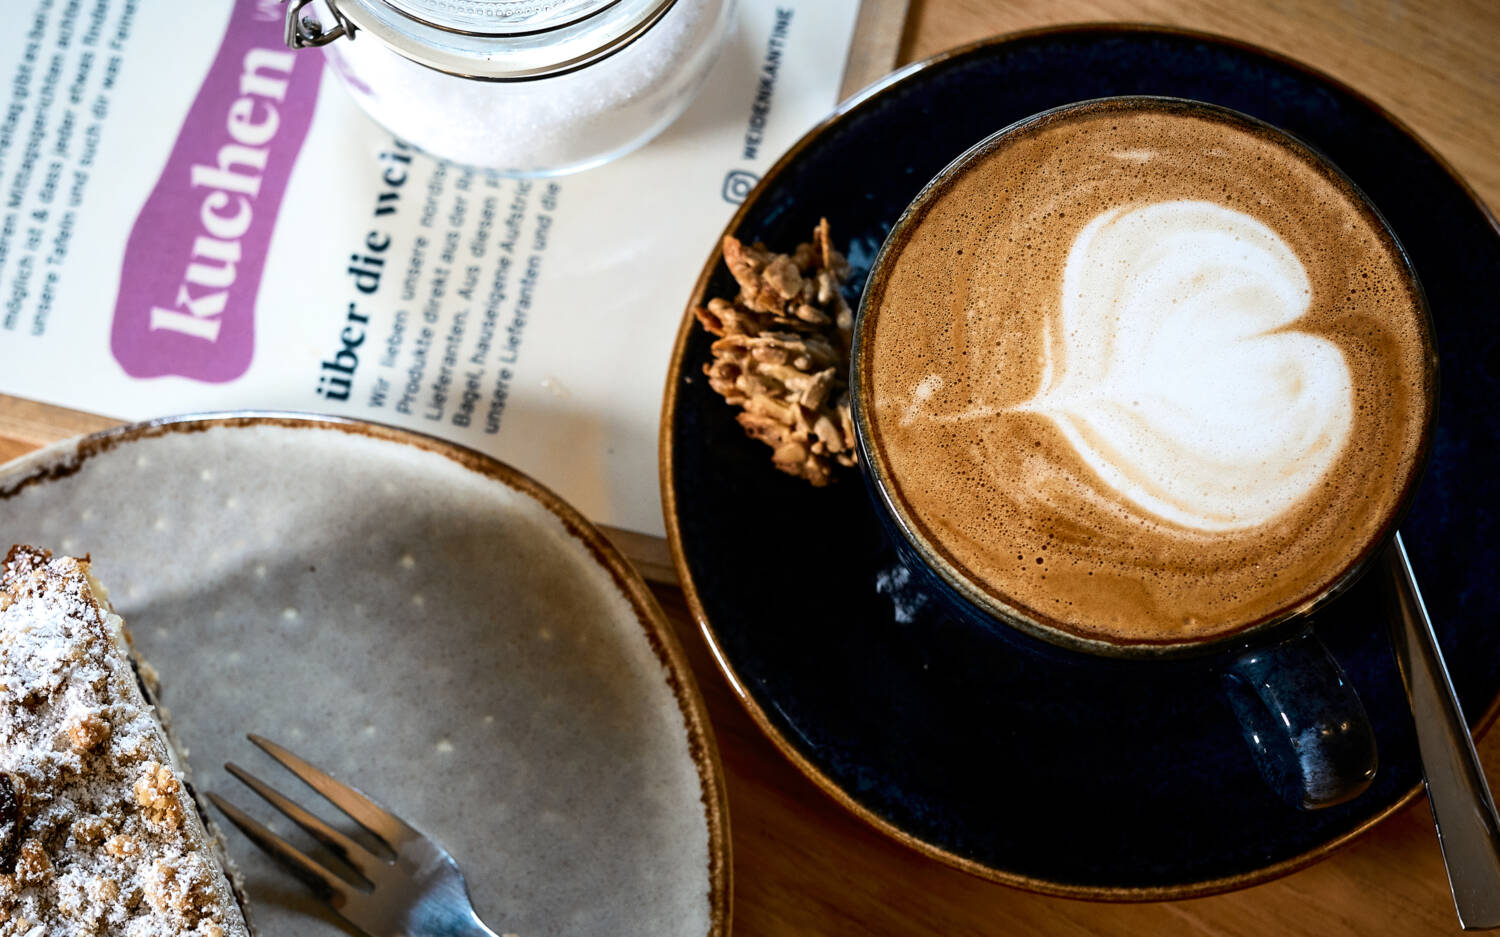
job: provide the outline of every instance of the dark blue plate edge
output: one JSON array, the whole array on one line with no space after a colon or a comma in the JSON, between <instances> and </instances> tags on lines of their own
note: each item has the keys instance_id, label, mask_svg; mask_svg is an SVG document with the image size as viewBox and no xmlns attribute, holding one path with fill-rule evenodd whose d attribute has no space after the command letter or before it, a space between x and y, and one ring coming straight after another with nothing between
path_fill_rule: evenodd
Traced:
<instances>
[{"instance_id":1,"label":"dark blue plate edge","mask_svg":"<svg viewBox=\"0 0 1500 937\"><path fill-rule=\"evenodd\" d=\"M1289 874L1323 859L1413 802L1423 789L1420 783L1356 826L1303 853L1241 874L1164 886L1118 887L1073 884L1018 874L977 862L914 836L858 802L806 758L778 730L735 671L717 638L701 601L682 544L678 521L673 435L687 344L697 324L693 309L703 304L707 288L722 263L722 237L734 233L780 174L834 126L888 90L920 72L954 58L1017 41L1064 34L1105 33L1156 34L1226 46L1266 58L1334 88L1364 105L1419 147L1472 201L1498 237L1500 223L1481 197L1439 152L1384 106L1330 74L1268 48L1223 35L1159 24L1131 22L1085 22L1029 28L967 43L904 66L855 93L792 145L764 175L729 220L700 272L675 339L665 383L658 440L660 491L669 550L687 605L719 669L751 719L778 750L824 793L865 823L917 852L980 878L1039 893L1062 897L1115 902L1148 902L1209 896L1257 885ZM1500 716L1499 693L1477 719L1470 719L1476 739Z\"/></svg>"}]
</instances>

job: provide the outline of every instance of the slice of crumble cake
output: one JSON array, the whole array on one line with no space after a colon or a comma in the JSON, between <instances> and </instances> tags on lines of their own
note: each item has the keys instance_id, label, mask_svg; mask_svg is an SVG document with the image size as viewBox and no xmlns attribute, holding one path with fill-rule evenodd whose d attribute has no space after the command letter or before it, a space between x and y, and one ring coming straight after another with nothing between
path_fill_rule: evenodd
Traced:
<instances>
[{"instance_id":1,"label":"slice of crumble cake","mask_svg":"<svg viewBox=\"0 0 1500 937\"><path fill-rule=\"evenodd\" d=\"M0 571L0 937L178 937L242 937L249 933L239 892L227 876L218 837L207 827L153 703L150 671L136 661L123 621L113 612L104 589L91 576L88 558L54 557L46 551L20 546L11 549Z\"/></svg>"}]
</instances>

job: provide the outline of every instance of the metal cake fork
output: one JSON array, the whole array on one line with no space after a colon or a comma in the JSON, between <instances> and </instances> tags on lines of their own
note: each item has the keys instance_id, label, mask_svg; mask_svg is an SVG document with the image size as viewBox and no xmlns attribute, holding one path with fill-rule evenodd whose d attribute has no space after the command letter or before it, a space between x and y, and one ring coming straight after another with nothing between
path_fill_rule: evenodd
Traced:
<instances>
[{"instance_id":1,"label":"metal cake fork","mask_svg":"<svg viewBox=\"0 0 1500 937\"><path fill-rule=\"evenodd\" d=\"M338 781L312 764L261 736L250 734L247 738L373 835L392 853L392 858L381 857L298 805L234 763L224 765L229 772L336 855L363 879L354 884L312 859L217 794L207 794L214 805L257 846L312 887L348 922L371 937L499 937L479 919L472 905L464 876L451 855L441 846L357 790Z\"/></svg>"}]
</instances>

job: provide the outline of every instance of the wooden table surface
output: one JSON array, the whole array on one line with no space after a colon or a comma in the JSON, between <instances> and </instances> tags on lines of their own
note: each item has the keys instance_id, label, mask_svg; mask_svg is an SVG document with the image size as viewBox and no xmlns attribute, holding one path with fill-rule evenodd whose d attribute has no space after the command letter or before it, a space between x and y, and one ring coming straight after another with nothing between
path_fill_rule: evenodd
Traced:
<instances>
[{"instance_id":1,"label":"wooden table surface","mask_svg":"<svg viewBox=\"0 0 1500 937\"><path fill-rule=\"evenodd\" d=\"M734 856L734 930L738 935L847 934L953 937L969 934L1040 933L1063 935L1278 935L1282 937L1389 934L1409 937L1458 931L1429 812L1421 800L1327 859L1275 882L1217 897L1146 905L1112 905L1044 897L985 882L929 860L885 838L839 808L793 768L755 728L717 671L676 589L660 585L655 591L683 639L709 706L727 774ZM1446 157L1490 205L1500 204L1500 3L1489 0L1344 0L1316 3L1280 0L914 0L900 52L903 63L992 34L1049 24L1111 20L1158 22L1214 31L1263 45L1315 65L1364 91L1404 120ZM0 398L0 462L51 440L109 424L97 418ZM1500 780L1500 733L1490 733L1478 746L1489 775Z\"/></svg>"}]
</instances>

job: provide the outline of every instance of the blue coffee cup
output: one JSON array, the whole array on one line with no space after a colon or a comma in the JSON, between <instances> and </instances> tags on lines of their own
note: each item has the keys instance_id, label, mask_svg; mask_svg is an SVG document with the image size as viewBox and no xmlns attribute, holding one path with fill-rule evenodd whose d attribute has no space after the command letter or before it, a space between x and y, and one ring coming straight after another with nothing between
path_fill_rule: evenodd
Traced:
<instances>
[{"instance_id":1,"label":"blue coffee cup","mask_svg":"<svg viewBox=\"0 0 1500 937\"><path fill-rule=\"evenodd\" d=\"M1383 551L1409 504L1430 447L1437 400L1437 359L1425 297L1411 265L1389 225L1359 189L1329 161L1289 134L1248 116L1215 105L1172 98L1133 96L1086 101L1043 112L1006 127L972 147L930 181L901 215L874 260L854 326L850 381L853 417L861 471L892 552L921 616L942 616L1027 646L1040 661L1082 655L1096 661L1105 680L1113 668L1212 669L1263 777L1290 803L1311 810L1353 799L1368 787L1378 766L1375 737L1357 692L1316 634L1316 611L1349 588ZM1013 136L1081 115L1144 109L1201 115L1251 131L1317 166L1363 211L1400 260L1401 272L1421 308L1426 406L1415 457L1395 496L1374 520L1377 533L1358 551L1317 570L1317 587L1293 603L1253 620L1204 635L1134 639L1060 626L986 584L954 558L899 494L898 480L879 450L871 403L871 336L894 264L932 201Z\"/></svg>"}]
</instances>

